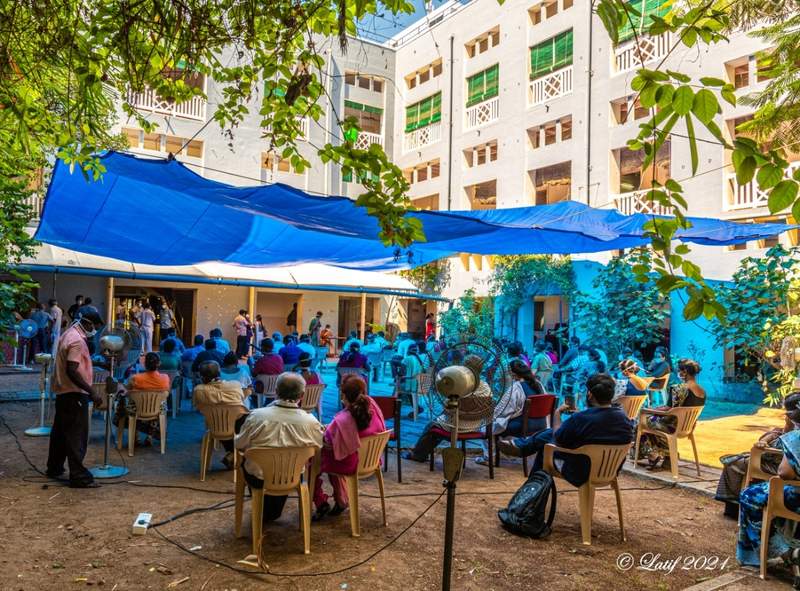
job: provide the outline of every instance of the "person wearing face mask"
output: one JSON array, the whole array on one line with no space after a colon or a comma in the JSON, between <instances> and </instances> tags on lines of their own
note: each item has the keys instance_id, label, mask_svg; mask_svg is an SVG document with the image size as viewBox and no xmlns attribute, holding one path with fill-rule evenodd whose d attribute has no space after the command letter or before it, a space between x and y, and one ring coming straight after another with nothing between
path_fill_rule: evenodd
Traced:
<instances>
[{"instance_id":1,"label":"person wearing face mask","mask_svg":"<svg viewBox=\"0 0 800 591\"><path fill-rule=\"evenodd\" d=\"M98 313L90 311L85 313L61 335L56 353L51 389L56 398L54 419L50 437L46 476L57 479L65 472L64 463L66 459L69 469L69 486L75 488L94 488L98 486L90 472L83 464L87 446L89 421L88 408L89 398L97 405L103 401L92 389L93 374L91 358L87 340L92 338L104 323Z\"/></svg>"}]
</instances>

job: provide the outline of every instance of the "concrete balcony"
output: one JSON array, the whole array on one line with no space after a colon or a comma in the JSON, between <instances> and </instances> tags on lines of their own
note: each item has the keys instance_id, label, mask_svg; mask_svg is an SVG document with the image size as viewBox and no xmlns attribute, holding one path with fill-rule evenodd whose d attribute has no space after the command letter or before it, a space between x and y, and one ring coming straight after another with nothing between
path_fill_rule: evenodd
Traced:
<instances>
[{"instance_id":1,"label":"concrete balcony","mask_svg":"<svg viewBox=\"0 0 800 591\"><path fill-rule=\"evenodd\" d=\"M499 119L499 97L495 97L468 108L465 111L465 130L473 129Z\"/></svg>"},{"instance_id":2,"label":"concrete balcony","mask_svg":"<svg viewBox=\"0 0 800 591\"><path fill-rule=\"evenodd\" d=\"M730 173L725 175L723 192L723 202L722 206L724 211L732 211L744 209L767 207L768 203L769 190L764 191L759 188L755 178L743 185L738 184L735 173ZM784 178L790 178L796 170L800 169L800 161L795 162L791 162L784 175Z\"/></svg>"},{"instance_id":3,"label":"concrete balcony","mask_svg":"<svg viewBox=\"0 0 800 591\"><path fill-rule=\"evenodd\" d=\"M380 134L360 131L358 137L355 143L355 148L367 151L372 144L377 144L384 148L383 136Z\"/></svg>"},{"instance_id":4,"label":"concrete balcony","mask_svg":"<svg viewBox=\"0 0 800 591\"><path fill-rule=\"evenodd\" d=\"M615 48L615 66L618 73L636 69L649 62L663 58L670 50L671 34L667 32L654 37L647 35L642 35L638 37L639 44L637 50L636 40L630 40L623 43Z\"/></svg>"},{"instance_id":5,"label":"concrete balcony","mask_svg":"<svg viewBox=\"0 0 800 591\"><path fill-rule=\"evenodd\" d=\"M659 215L671 215L671 211L657 202L648 200L647 195L650 190L646 189L618 195L612 197L612 202L617 210L624 215L629 215L639 213Z\"/></svg>"},{"instance_id":6,"label":"concrete balcony","mask_svg":"<svg viewBox=\"0 0 800 591\"><path fill-rule=\"evenodd\" d=\"M442 129L441 122L437 122L426 126L405 134L404 141L404 151L406 152L439 142L442 136Z\"/></svg>"},{"instance_id":7,"label":"concrete balcony","mask_svg":"<svg viewBox=\"0 0 800 591\"><path fill-rule=\"evenodd\" d=\"M568 66L542 77L530 81L529 86L529 106L534 106L542 104L548 101L571 93L573 89L573 66Z\"/></svg>"},{"instance_id":8,"label":"concrete balcony","mask_svg":"<svg viewBox=\"0 0 800 591\"><path fill-rule=\"evenodd\" d=\"M179 103L159 97L154 90L147 88L142 92L129 91L127 97L127 101L135 108L142 111L147 111L164 115L204 121L206 117L206 108L207 102L205 98L198 96L194 97L188 101Z\"/></svg>"}]
</instances>

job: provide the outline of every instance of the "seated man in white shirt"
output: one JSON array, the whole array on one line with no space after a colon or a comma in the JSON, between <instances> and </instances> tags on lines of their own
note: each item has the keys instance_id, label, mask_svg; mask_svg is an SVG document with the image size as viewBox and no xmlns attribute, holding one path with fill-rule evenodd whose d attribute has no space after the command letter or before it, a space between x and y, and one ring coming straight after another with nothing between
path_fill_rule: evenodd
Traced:
<instances>
[{"instance_id":1,"label":"seated man in white shirt","mask_svg":"<svg viewBox=\"0 0 800 591\"><path fill-rule=\"evenodd\" d=\"M299 374L284 372L278 378L276 390L277 400L269 405L250 412L234 439L235 447L243 453L250 448L275 448L313 446L321 449L324 429L315 416L300 409L298 403L304 392L305 382ZM287 496L268 496L264 498L263 521L273 521L280 518ZM262 474L259 467L246 460L242 467L248 486L260 489L263 485Z\"/></svg>"}]
</instances>

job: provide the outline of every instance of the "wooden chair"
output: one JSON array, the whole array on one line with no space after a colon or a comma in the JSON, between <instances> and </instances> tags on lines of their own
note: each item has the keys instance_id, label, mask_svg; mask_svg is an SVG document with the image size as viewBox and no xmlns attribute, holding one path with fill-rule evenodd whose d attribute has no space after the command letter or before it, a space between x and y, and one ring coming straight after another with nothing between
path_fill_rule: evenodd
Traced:
<instances>
[{"instance_id":1,"label":"wooden chair","mask_svg":"<svg viewBox=\"0 0 800 591\"><path fill-rule=\"evenodd\" d=\"M575 449L560 448L553 444L547 444L544 449L543 464L543 469L554 477L564 478L554 465L554 452L586 456L590 463L590 472L588 481L579 488L579 506L582 541L583 545L591 545L591 531L595 494L596 489L609 486L615 491L622 542L626 541L624 525L622 500L617 475L630 449L631 444L617 445L585 445Z\"/></svg>"},{"instance_id":2,"label":"wooden chair","mask_svg":"<svg viewBox=\"0 0 800 591\"><path fill-rule=\"evenodd\" d=\"M395 441L397 469L397 478L399 483L402 483L401 465L401 441L400 437L401 421L401 406L400 399L396 396L371 396L380 408L385 420L393 420L392 429L389 441ZM384 450L384 471L388 471L388 460L389 448L388 443Z\"/></svg>"},{"instance_id":3,"label":"wooden chair","mask_svg":"<svg viewBox=\"0 0 800 591\"><path fill-rule=\"evenodd\" d=\"M252 448L245 451L244 456L245 460L256 464L261 468L264 484L261 489L251 489L252 499L251 520L253 553L259 556L262 537L262 519L264 496L284 496L295 490L298 494L298 511L304 538L304 554L310 554L310 539L311 505L308 484L302 478L305 466L318 450L315 446L301 447L271 448ZM245 481L241 466L239 466L236 484L235 501L235 536L241 538L241 527Z\"/></svg>"},{"instance_id":4,"label":"wooden chair","mask_svg":"<svg viewBox=\"0 0 800 591\"><path fill-rule=\"evenodd\" d=\"M762 513L760 559L760 579L766 579L769 543L771 524L775 518L783 518L796 522L800 522L800 514L786 508L784 501L784 487L789 486L800 487L800 480L784 480L779 476L772 476L769 478L768 499Z\"/></svg>"},{"instance_id":5,"label":"wooden chair","mask_svg":"<svg viewBox=\"0 0 800 591\"><path fill-rule=\"evenodd\" d=\"M381 506L384 526L388 525L386 515L384 484L380 463L381 458L391 435L389 430L378 434L361 439L358 453L359 459L356 473L347 475L335 474L345 480L348 490L351 533L352 537L360 537L359 498L359 492L358 481L374 475L377 479L381 501Z\"/></svg>"},{"instance_id":6,"label":"wooden chair","mask_svg":"<svg viewBox=\"0 0 800 591\"><path fill-rule=\"evenodd\" d=\"M527 397L521 416L530 419L537 419L546 418L548 427L552 424L552 419L555 408L557 398L555 394L540 394ZM528 420L523 420L521 437L524 438L532 434L528 430ZM500 466L500 453L499 448L495 443L495 462L496 466ZM528 466L527 457L523 457L523 471L525 476L528 477ZM494 437L502 437L502 433Z\"/></svg>"},{"instance_id":7,"label":"wooden chair","mask_svg":"<svg viewBox=\"0 0 800 591\"><path fill-rule=\"evenodd\" d=\"M703 406L691 406L689 407L675 407L665 411L653 409L642 409L640 413L637 427L635 452L634 457L634 469L636 469L636 460L638 460L641 435L650 434L665 439L668 445L671 471L673 479L678 479L678 465L679 457L677 447L677 439L688 438L692 444L698 478L700 474L700 463L693 431L699 416L703 410ZM676 416L676 428L674 434L648 428L645 415Z\"/></svg>"},{"instance_id":8,"label":"wooden chair","mask_svg":"<svg viewBox=\"0 0 800 591\"><path fill-rule=\"evenodd\" d=\"M255 392L258 398L258 406L261 407L266 404L266 399L270 399L274 400L277 396L276 390L279 374L273 375L260 374L255 377L254 384Z\"/></svg>"},{"instance_id":9,"label":"wooden chair","mask_svg":"<svg viewBox=\"0 0 800 591\"><path fill-rule=\"evenodd\" d=\"M180 387L181 387L180 380L180 370L166 370L161 373L168 376L170 381L170 390L171 412L173 420L176 417L180 409L181 396Z\"/></svg>"},{"instance_id":10,"label":"wooden chair","mask_svg":"<svg viewBox=\"0 0 800 591\"><path fill-rule=\"evenodd\" d=\"M322 394L326 387L325 383L318 384L306 385L305 390L300 403L300 408L308 412L316 410L318 418L321 419Z\"/></svg>"},{"instance_id":11,"label":"wooden chair","mask_svg":"<svg viewBox=\"0 0 800 591\"><path fill-rule=\"evenodd\" d=\"M766 473L762 468L762 459L765 454L774 454L782 456L784 452L779 449L767 447L768 448L762 448L754 445L751 449L747 472L743 481L741 490L747 488L753 480L769 481L775 474Z\"/></svg>"},{"instance_id":12,"label":"wooden chair","mask_svg":"<svg viewBox=\"0 0 800 591\"><path fill-rule=\"evenodd\" d=\"M639 417L640 412L648 398L647 394L644 394L636 396L623 395L618 400L628 419L633 420Z\"/></svg>"},{"instance_id":13,"label":"wooden chair","mask_svg":"<svg viewBox=\"0 0 800 591\"><path fill-rule=\"evenodd\" d=\"M148 421L158 419L159 423L161 455L165 454L166 444L166 414L164 403L170 394L166 391L129 390L127 394L130 404L134 409L129 408L127 416L128 426L128 455L133 458L136 438L136 430L137 420ZM122 449L123 421L119 421L117 439L117 448Z\"/></svg>"},{"instance_id":14,"label":"wooden chair","mask_svg":"<svg viewBox=\"0 0 800 591\"><path fill-rule=\"evenodd\" d=\"M207 472L210 465L214 447L216 441L233 440L235 433L235 422L239 417L248 413L247 408L242 405L230 404L214 404L210 405L201 405L198 409L204 417L207 431L204 433L201 444L201 455L200 480L205 481ZM234 465L237 466L238 452L234 447ZM233 476L236 478L236 471Z\"/></svg>"},{"instance_id":15,"label":"wooden chair","mask_svg":"<svg viewBox=\"0 0 800 591\"><path fill-rule=\"evenodd\" d=\"M488 421L485 432L478 431L459 433L456 440L460 442L462 451L466 459L466 442L470 440L487 440L488 446L488 457L490 460L488 463L490 479L494 479L494 462L490 459L494 457L494 444L493 425L492 421ZM451 432L436 426L432 426L431 432L441 437L446 438L448 443L451 439ZM429 470L434 471L434 451L432 451L429 457Z\"/></svg>"}]
</instances>

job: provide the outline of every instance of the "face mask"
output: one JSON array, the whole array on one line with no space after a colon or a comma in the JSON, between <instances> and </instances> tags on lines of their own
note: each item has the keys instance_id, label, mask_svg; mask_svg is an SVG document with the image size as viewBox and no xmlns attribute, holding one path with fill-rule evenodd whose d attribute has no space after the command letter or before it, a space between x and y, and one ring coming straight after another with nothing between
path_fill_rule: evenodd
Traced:
<instances>
[{"instance_id":1,"label":"face mask","mask_svg":"<svg viewBox=\"0 0 800 591\"><path fill-rule=\"evenodd\" d=\"M94 325L91 325L91 329L87 329L79 320L77 324L81 329L84 333L87 338L91 338L95 336L97 334L97 330L94 327Z\"/></svg>"}]
</instances>

